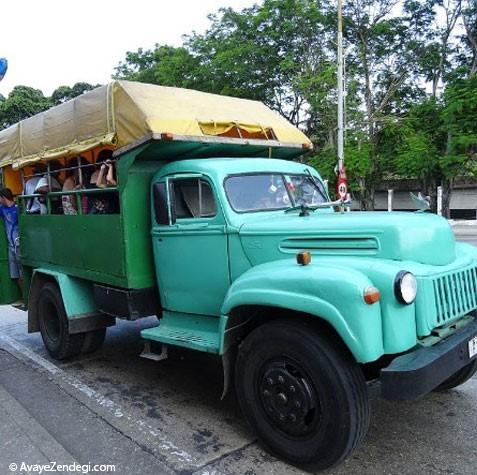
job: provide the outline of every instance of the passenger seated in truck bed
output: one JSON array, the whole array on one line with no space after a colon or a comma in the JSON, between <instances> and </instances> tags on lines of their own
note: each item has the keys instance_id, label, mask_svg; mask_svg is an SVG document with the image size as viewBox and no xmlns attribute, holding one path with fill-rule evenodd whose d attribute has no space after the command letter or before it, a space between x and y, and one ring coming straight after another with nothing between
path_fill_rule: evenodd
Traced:
<instances>
[{"instance_id":1,"label":"passenger seated in truck bed","mask_svg":"<svg viewBox=\"0 0 477 475\"><path fill-rule=\"evenodd\" d=\"M96 162L96 169L92 175L90 181L90 188L103 188L116 187L117 185L114 163L112 160L112 150L103 150L99 152ZM112 194L106 194L92 195L90 202L89 214L113 214L119 212L119 208L118 197L116 193Z\"/></svg>"},{"instance_id":2,"label":"passenger seated in truck bed","mask_svg":"<svg viewBox=\"0 0 477 475\"><path fill-rule=\"evenodd\" d=\"M47 173L41 177L37 184L35 188L34 193L45 194L51 192L61 191L62 187L58 180L59 170L61 166L58 161L54 160L49 163L49 178ZM39 198L40 206L40 214L47 214L48 212L46 204L46 200L43 198ZM59 199L51 199L52 208L59 208L61 205Z\"/></svg>"},{"instance_id":3,"label":"passenger seated in truck bed","mask_svg":"<svg viewBox=\"0 0 477 475\"><path fill-rule=\"evenodd\" d=\"M42 174L46 172L46 166L41 163L36 163L28 176L28 179L25 183L23 191L23 195L31 195L35 194L35 190L41 178L42 178ZM40 212L41 206L38 198L29 198L26 204L26 214L39 214Z\"/></svg>"},{"instance_id":4,"label":"passenger seated in truck bed","mask_svg":"<svg viewBox=\"0 0 477 475\"><path fill-rule=\"evenodd\" d=\"M87 166L88 162L85 158L80 156L71 158L67 163L66 178L63 187L63 191L67 191L78 190L84 188L84 183L89 183L89 174L86 168L79 168L78 165ZM67 194L62 196L62 202L63 214L68 215L77 215L77 200L75 195L69 195Z\"/></svg>"}]
</instances>

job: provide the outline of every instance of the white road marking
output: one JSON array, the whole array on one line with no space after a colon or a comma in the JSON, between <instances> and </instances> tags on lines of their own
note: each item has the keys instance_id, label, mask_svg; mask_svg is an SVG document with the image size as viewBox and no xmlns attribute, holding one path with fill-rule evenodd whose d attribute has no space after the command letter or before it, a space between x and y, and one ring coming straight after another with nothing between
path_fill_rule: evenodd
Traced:
<instances>
[{"instance_id":1,"label":"white road marking","mask_svg":"<svg viewBox=\"0 0 477 475\"><path fill-rule=\"evenodd\" d=\"M68 374L53 363L49 361L14 339L6 335L0 335L0 342L9 347L12 353L17 353L27 358L57 377L63 382L79 391L100 406L104 408L116 418L120 419L124 419L136 426L142 433L146 433L158 440L157 441L161 454L175 462L199 465L197 459L186 451L179 448L165 435L142 420L133 418L125 413L119 404L102 395L97 391L78 379Z\"/></svg>"}]
</instances>

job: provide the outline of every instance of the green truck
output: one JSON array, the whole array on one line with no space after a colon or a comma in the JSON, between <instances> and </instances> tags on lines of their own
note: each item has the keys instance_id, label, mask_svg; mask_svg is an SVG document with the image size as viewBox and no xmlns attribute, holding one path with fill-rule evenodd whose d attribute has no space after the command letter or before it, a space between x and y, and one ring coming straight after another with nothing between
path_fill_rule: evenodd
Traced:
<instances>
[{"instance_id":1,"label":"green truck","mask_svg":"<svg viewBox=\"0 0 477 475\"><path fill-rule=\"evenodd\" d=\"M146 347L143 356L158 360L166 358L169 345L217 354L224 364L224 395L233 383L242 412L262 443L277 456L307 469L324 469L340 463L362 442L367 432L370 414L366 382L380 379L382 397L392 400L417 399L432 391L453 388L471 378L477 368L477 248L457 242L447 221L429 213L341 212L337 202L332 202L318 172L300 161L311 145L303 134L259 103L190 91L124 82L114 82L0 132L0 163L4 184L17 189L20 206L21 250L29 332L40 332L48 352L58 360L97 349L104 341L106 329L118 319L132 320L156 314L159 325L140 331ZM106 146L113 150L118 186L100 189L82 186L74 190L21 195L21 188L36 163L78 156L78 171L94 167L95 153ZM6 246L3 242L0 269L2 304L18 298L6 265ZM120 206L115 213L90 214L83 203L93 196L115 198ZM77 214L64 216L56 202L66 194L77 200ZM27 213L29 200L42 199L47 211L43 214Z\"/></svg>"}]
</instances>

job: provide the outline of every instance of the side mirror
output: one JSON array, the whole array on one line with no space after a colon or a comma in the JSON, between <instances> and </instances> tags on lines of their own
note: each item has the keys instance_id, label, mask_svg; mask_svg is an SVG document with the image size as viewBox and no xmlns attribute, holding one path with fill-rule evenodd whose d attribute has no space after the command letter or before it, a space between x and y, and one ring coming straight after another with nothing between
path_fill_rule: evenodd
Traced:
<instances>
[{"instance_id":1,"label":"side mirror","mask_svg":"<svg viewBox=\"0 0 477 475\"><path fill-rule=\"evenodd\" d=\"M167 204L167 194L166 183L160 182L153 184L153 202L155 217L157 224L164 225L169 225L169 220Z\"/></svg>"}]
</instances>

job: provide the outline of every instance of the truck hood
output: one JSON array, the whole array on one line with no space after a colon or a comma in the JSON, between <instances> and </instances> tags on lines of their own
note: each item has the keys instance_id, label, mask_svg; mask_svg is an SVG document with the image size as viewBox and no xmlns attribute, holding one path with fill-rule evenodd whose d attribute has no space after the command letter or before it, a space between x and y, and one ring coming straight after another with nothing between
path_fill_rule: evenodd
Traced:
<instances>
[{"instance_id":1,"label":"truck hood","mask_svg":"<svg viewBox=\"0 0 477 475\"><path fill-rule=\"evenodd\" d=\"M401 261L408 260L431 265L446 265L455 260L455 239L451 227L445 219L429 213L389 212L313 213L305 217L300 217L297 212L287 214L275 213L266 217L258 213L249 221L240 227L239 232L243 248L252 265L286 257L308 249L312 254L329 255L342 255L376 257Z\"/></svg>"}]
</instances>

